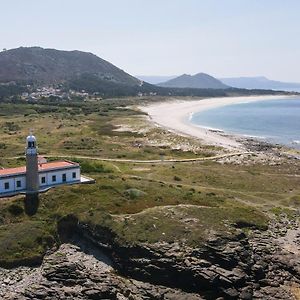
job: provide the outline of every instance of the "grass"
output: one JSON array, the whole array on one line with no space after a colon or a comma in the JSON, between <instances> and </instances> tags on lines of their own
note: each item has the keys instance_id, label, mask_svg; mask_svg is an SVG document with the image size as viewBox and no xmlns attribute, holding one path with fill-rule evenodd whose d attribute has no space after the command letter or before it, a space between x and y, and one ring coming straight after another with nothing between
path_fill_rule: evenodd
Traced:
<instances>
[{"instance_id":1,"label":"grass","mask_svg":"<svg viewBox=\"0 0 300 300\"><path fill-rule=\"evenodd\" d=\"M116 100L94 103L69 104L65 103L56 106L38 105L0 105L1 114L0 119L0 166L9 167L23 165L24 140L30 128L34 128L38 143L40 153L56 156L67 155L72 160L80 162L83 172L96 180L96 184L88 185L60 186L40 196L38 212L33 216L25 215L22 195L9 199L0 199L0 262L21 262L27 259L41 257L50 245L58 242L56 234L56 224L60 218L69 214L75 214L82 221L95 225L104 225L109 227L121 241L129 243L166 241L171 242L176 240L193 245L199 245L212 236L233 234L242 228L252 228L265 229L269 218L280 213L288 213L293 216L299 207L300 187L300 170L298 161L285 161L279 166L222 164L210 161L178 164L174 163L147 165L119 162L102 162L93 160L76 158L76 156L91 156L113 158L142 159L148 160L157 159L207 157L222 152L220 148L202 145L197 141L188 138L175 136L174 134L152 126L139 112L121 108L128 104L134 104L131 100ZM125 124L133 130L115 131L119 126Z\"/></svg>"},{"instance_id":2,"label":"grass","mask_svg":"<svg viewBox=\"0 0 300 300\"><path fill-rule=\"evenodd\" d=\"M47 226L43 222L31 221L24 221L26 222L14 223L0 226L1 253L0 258L0 264L4 266L8 266L16 264L17 262L26 263L26 261L30 261L32 263L34 261L39 262L41 257L49 247L53 245L54 239L52 234L46 230Z\"/></svg>"},{"instance_id":3,"label":"grass","mask_svg":"<svg viewBox=\"0 0 300 300\"><path fill-rule=\"evenodd\" d=\"M231 236L236 233L235 226L250 228L266 229L268 218L263 214L253 209L243 206L238 205L235 207L204 207L196 205L177 205L175 206L159 206L151 208L137 214L115 215L105 225L110 227L112 230L122 242L133 244L140 243L173 242L177 241L188 244L192 246L199 246L217 234L222 233L222 236ZM88 222L94 225L103 225L103 214L96 211L92 214L90 213L83 217L83 221Z\"/></svg>"}]
</instances>

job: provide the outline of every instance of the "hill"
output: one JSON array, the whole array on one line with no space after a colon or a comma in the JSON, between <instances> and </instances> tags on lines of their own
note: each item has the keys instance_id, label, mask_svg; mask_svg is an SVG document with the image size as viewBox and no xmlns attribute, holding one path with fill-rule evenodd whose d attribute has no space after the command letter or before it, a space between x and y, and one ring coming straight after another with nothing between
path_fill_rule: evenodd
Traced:
<instances>
[{"instance_id":1,"label":"hill","mask_svg":"<svg viewBox=\"0 0 300 300\"><path fill-rule=\"evenodd\" d=\"M184 74L180 76L165 82L158 84L159 86L166 87L188 88L210 89L223 89L230 88L217 79L207 74L203 73L197 73L199 74L192 75Z\"/></svg>"},{"instance_id":2,"label":"hill","mask_svg":"<svg viewBox=\"0 0 300 300\"><path fill-rule=\"evenodd\" d=\"M300 89L300 83L293 83L271 80L263 76L258 76L260 77L248 77L226 78L222 78L220 79L224 84L229 85L233 87L239 88L254 89L266 89L283 90L287 90Z\"/></svg>"},{"instance_id":3,"label":"hill","mask_svg":"<svg viewBox=\"0 0 300 300\"><path fill-rule=\"evenodd\" d=\"M53 49L46 49L39 47L22 47L0 52L0 101L11 101L13 96L17 101L18 95L23 92L32 92L36 87L54 84L59 86L60 89L67 93L70 89L81 92L83 90L89 93L95 93L104 98L144 95L177 96L221 97L234 94L238 95L259 94L270 94L270 91L253 91L238 89L231 89L213 77L206 74L200 73L193 76L189 75L183 75L160 85L153 85L142 81L130 75L108 62L91 53L79 51L64 51Z\"/></svg>"},{"instance_id":4,"label":"hill","mask_svg":"<svg viewBox=\"0 0 300 300\"><path fill-rule=\"evenodd\" d=\"M20 48L4 51L0 53L0 82L18 81L40 83L46 84L59 82L85 74L91 74L103 80L115 83L119 83L132 86L141 84L139 80L123 71L112 64L102 59L91 53L79 51L64 51L53 49L46 49L39 47L20 47Z\"/></svg>"},{"instance_id":5,"label":"hill","mask_svg":"<svg viewBox=\"0 0 300 300\"><path fill-rule=\"evenodd\" d=\"M151 84L157 84L173 79L177 77L176 75L171 76L167 76L145 75L136 75L135 77L143 81L145 81Z\"/></svg>"}]
</instances>

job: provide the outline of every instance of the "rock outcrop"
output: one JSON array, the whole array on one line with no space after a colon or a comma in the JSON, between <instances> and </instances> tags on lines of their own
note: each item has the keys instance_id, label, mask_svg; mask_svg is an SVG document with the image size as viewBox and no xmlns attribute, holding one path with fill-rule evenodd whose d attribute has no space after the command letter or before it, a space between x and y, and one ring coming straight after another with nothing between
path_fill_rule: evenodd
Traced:
<instances>
[{"instance_id":1,"label":"rock outcrop","mask_svg":"<svg viewBox=\"0 0 300 300\"><path fill-rule=\"evenodd\" d=\"M209 240L204 246L192 248L180 243L164 243L132 245L120 245L112 235L109 239L109 233L103 228L91 228L85 224L78 224L78 230L96 244L100 241L99 246L112 247L111 257L117 270L125 276L156 284L162 284L166 286L179 288L185 292L196 293L207 299L214 299L221 297L228 299L292 299L291 286L298 286L300 282L300 264L299 259L300 249L299 230L298 223L283 216L281 222L275 221L271 223L267 231L252 230L248 237L243 232L230 238L219 237ZM292 231L292 238L288 238Z\"/></svg>"},{"instance_id":2,"label":"rock outcrop","mask_svg":"<svg viewBox=\"0 0 300 300\"><path fill-rule=\"evenodd\" d=\"M0 276L7 276L3 282L0 294L1 299L19 300L26 299L94 299L117 299L121 300L130 299L193 299L197 300L202 299L199 295L182 292L182 291L161 286L156 286L151 284L124 278L116 274L111 266L99 260L92 255L82 252L79 247L69 244L63 244L56 252L46 257L41 267L33 269L27 269L23 268L16 270L6 271L5 275L2 269Z\"/></svg>"},{"instance_id":3,"label":"rock outcrop","mask_svg":"<svg viewBox=\"0 0 300 300\"><path fill-rule=\"evenodd\" d=\"M86 224L81 224L74 218L67 218L60 226L67 225L69 233L73 230L78 233L71 239L74 244L65 243L56 251L45 256L42 265L37 268L20 268L9 270L0 269L0 278L1 284L0 299L245 299L296 299L293 295L293 291L299 292L300 276L300 233L298 223L282 216L281 222L272 222L268 230L264 232L253 230L247 236L242 233L226 239L220 237L210 240L203 246L194 248L178 243L169 244L165 243L131 245L121 244L111 232L99 227L91 228Z\"/></svg>"}]
</instances>

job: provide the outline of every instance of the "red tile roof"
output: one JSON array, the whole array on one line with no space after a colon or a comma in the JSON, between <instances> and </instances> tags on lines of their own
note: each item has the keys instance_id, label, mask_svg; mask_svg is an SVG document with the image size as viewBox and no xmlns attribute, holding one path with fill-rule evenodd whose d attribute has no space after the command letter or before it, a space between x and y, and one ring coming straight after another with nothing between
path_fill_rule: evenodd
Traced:
<instances>
[{"instance_id":1,"label":"red tile roof","mask_svg":"<svg viewBox=\"0 0 300 300\"><path fill-rule=\"evenodd\" d=\"M26 171L26 167L24 166L22 167L12 168L0 169L0 177L2 176L15 175L23 173L27 172Z\"/></svg>"},{"instance_id":2,"label":"red tile roof","mask_svg":"<svg viewBox=\"0 0 300 300\"><path fill-rule=\"evenodd\" d=\"M54 162L42 163L44 164L39 164L39 170L40 172L45 171L47 171L51 169L56 169L65 168L69 167L78 166L78 163L73 162L69 161L52 161Z\"/></svg>"},{"instance_id":3,"label":"red tile roof","mask_svg":"<svg viewBox=\"0 0 300 300\"><path fill-rule=\"evenodd\" d=\"M80 166L77 163L69 161L55 161L51 162L39 164L39 172L43 172L51 170L62 169L71 167L76 166ZM26 167L24 166L21 167L1 169L0 170L0 177L6 176L10 176L24 174L26 173Z\"/></svg>"}]
</instances>

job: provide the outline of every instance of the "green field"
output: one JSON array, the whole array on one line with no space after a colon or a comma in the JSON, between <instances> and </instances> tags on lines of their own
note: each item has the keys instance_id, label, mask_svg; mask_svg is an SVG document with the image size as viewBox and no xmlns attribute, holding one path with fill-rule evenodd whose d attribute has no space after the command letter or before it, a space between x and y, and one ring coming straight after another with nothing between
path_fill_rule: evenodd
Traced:
<instances>
[{"instance_id":1,"label":"green field","mask_svg":"<svg viewBox=\"0 0 300 300\"><path fill-rule=\"evenodd\" d=\"M25 163L23 156L25 138L32 127L37 138L40 155L49 155L51 159L62 156L81 162L83 173L95 179L95 184L58 187L40 195L38 211L32 217L25 213L23 196L0 200L0 263L11 262L23 262L30 258L41 257L49 247L59 243L57 232L57 223L63 216L74 214L82 221L94 226L103 225L110 228L123 243L130 243L166 241L170 242L177 241L194 245L199 245L215 234L229 235L234 234L238 227L247 230L251 228L265 229L269 219L286 212L291 217L296 217L300 204L300 169L298 160L282 159L280 165L264 165L259 163L247 165L223 164L213 160L181 163L143 163L112 161L104 162L93 158L131 159L138 160L158 160L209 157L224 153L222 149L203 145L189 138L180 137L151 125L143 113L125 107L137 104L136 100L119 99L96 102L68 103L45 103L41 105L23 104L0 104L0 166L5 167L21 165ZM120 127L123 131L116 131Z\"/></svg>"}]
</instances>

